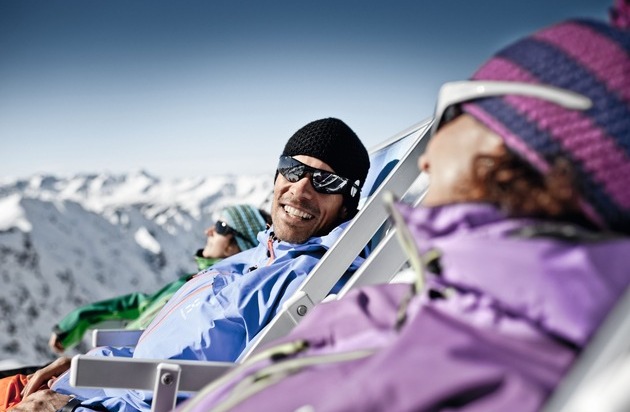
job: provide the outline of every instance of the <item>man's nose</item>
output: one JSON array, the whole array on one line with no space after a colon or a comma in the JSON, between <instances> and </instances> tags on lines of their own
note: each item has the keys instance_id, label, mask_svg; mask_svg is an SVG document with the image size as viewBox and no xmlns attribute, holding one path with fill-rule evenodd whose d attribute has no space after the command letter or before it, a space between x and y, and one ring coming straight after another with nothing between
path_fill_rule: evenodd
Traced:
<instances>
[{"instance_id":1,"label":"man's nose","mask_svg":"<svg viewBox=\"0 0 630 412\"><path fill-rule=\"evenodd\" d=\"M212 235L214 232L214 226L211 226L207 228L205 232L208 237Z\"/></svg>"}]
</instances>

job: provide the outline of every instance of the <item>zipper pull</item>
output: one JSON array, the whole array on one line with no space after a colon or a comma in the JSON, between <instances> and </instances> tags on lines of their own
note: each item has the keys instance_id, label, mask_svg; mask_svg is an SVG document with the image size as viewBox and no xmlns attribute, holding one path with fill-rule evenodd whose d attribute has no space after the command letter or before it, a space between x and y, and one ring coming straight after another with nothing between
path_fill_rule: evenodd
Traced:
<instances>
[{"instance_id":1,"label":"zipper pull","mask_svg":"<svg viewBox=\"0 0 630 412\"><path fill-rule=\"evenodd\" d=\"M275 237L272 232L268 238L267 245L267 255L269 259L268 265L269 264L274 260L275 260L275 255L273 247L273 244Z\"/></svg>"}]
</instances>

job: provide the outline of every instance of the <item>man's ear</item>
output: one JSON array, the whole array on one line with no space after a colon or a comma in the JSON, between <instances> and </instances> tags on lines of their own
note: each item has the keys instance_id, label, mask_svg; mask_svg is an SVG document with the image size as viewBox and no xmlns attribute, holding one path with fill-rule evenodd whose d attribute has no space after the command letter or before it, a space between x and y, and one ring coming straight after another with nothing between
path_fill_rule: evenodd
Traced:
<instances>
[{"instance_id":1,"label":"man's ear","mask_svg":"<svg viewBox=\"0 0 630 412\"><path fill-rule=\"evenodd\" d=\"M347 219L348 215L348 210L346 206L342 206L340 213L340 219L341 221L345 221Z\"/></svg>"}]
</instances>

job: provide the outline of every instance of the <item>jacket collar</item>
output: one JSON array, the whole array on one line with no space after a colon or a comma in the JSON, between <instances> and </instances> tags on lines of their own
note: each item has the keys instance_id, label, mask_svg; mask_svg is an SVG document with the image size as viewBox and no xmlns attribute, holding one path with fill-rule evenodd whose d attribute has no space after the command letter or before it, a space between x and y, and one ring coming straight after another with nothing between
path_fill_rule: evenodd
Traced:
<instances>
[{"instance_id":1,"label":"jacket collar","mask_svg":"<svg viewBox=\"0 0 630 412\"><path fill-rule=\"evenodd\" d=\"M506 220L506 215L493 205L485 203L461 203L432 207L418 206L414 207L399 202L398 207L414 237L428 239L446 236L459 232L472 230L482 226ZM511 226L521 226L532 219L511 219L515 223Z\"/></svg>"}]
</instances>

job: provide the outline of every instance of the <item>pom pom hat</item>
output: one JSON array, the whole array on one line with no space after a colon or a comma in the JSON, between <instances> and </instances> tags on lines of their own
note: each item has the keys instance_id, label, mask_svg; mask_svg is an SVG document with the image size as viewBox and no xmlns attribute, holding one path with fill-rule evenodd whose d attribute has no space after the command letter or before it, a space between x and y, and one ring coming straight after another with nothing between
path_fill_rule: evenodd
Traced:
<instances>
[{"instance_id":1,"label":"pom pom hat","mask_svg":"<svg viewBox=\"0 0 630 412\"><path fill-rule=\"evenodd\" d=\"M575 20L561 23L540 31L513 44L496 54L474 74L473 80L504 81L548 85L572 91L589 98L593 104L587 111L572 110L541 99L513 94L476 100L463 104L462 109L483 123L502 138L507 146L543 173L560 157L568 159L574 167L585 215L598 226L630 234L630 7L627 1L618 1L611 14L613 25L587 20Z\"/></svg>"}]
</instances>

